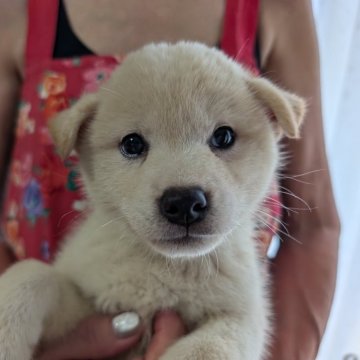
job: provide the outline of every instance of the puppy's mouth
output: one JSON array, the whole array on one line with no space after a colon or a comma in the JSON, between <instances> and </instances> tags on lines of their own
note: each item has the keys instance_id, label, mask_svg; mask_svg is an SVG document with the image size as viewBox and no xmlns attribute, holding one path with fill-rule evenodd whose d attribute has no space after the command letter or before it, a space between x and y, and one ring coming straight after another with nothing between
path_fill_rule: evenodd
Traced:
<instances>
[{"instance_id":1,"label":"puppy's mouth","mask_svg":"<svg viewBox=\"0 0 360 360\"><path fill-rule=\"evenodd\" d=\"M219 236L210 235L194 234L184 234L183 236L167 237L162 238L152 241L152 247L158 252L164 255L172 257L192 257L202 255L209 252L216 246L219 241Z\"/></svg>"},{"instance_id":2,"label":"puppy's mouth","mask_svg":"<svg viewBox=\"0 0 360 360\"><path fill-rule=\"evenodd\" d=\"M186 234L186 235L178 237L166 238L161 239L157 241L160 244L168 245L183 246L190 246L200 242L204 242L209 236L210 235L192 235Z\"/></svg>"}]
</instances>

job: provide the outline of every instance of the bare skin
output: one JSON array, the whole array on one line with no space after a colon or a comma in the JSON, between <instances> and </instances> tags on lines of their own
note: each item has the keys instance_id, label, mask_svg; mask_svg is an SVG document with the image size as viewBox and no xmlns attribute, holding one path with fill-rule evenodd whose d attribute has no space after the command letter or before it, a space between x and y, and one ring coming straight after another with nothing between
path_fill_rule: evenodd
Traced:
<instances>
[{"instance_id":1,"label":"bare skin","mask_svg":"<svg viewBox=\"0 0 360 360\"><path fill-rule=\"evenodd\" d=\"M311 0L262 0L259 25L262 67L265 75L286 88L307 98L309 103L308 113L301 140L287 142L287 149L292 156L291 161L284 173L285 177L309 173L297 179L312 185L285 178L282 185L305 201L313 211L303 210L289 216L285 213L284 221L291 236L282 235L283 241L282 248L272 267L274 279L274 295L277 319L274 345L271 360L305 360L314 359L327 321L335 285L339 223L333 198L324 145L321 109L318 50L311 10ZM185 39L201 41L209 45L216 45L220 41L225 4L224 0L153 0L149 3L138 0L86 0L86 13L83 0L64 0L75 33L91 49L98 54L127 53L149 42L164 41L175 41ZM24 72L24 50L26 31L26 8L24 0L0 1L0 105L0 174L4 174L7 152L10 143L15 107ZM0 274L13 260L5 246L0 245ZM293 197L284 195L285 206L292 208L305 208L304 204ZM77 346L83 344L80 339Z\"/></svg>"},{"instance_id":2,"label":"bare skin","mask_svg":"<svg viewBox=\"0 0 360 360\"><path fill-rule=\"evenodd\" d=\"M129 337L125 338L118 338L112 331L110 317L96 315L87 319L67 337L51 344L48 347L38 354L37 360L53 360L76 359L100 359L112 357L128 350L138 342L142 334L141 326L136 333ZM157 360L165 351L170 346L180 337L185 334L185 328L180 318L175 312L167 311L163 311L155 316L153 330L153 336L148 349L144 357L135 360Z\"/></svg>"},{"instance_id":3,"label":"bare skin","mask_svg":"<svg viewBox=\"0 0 360 360\"><path fill-rule=\"evenodd\" d=\"M285 176L308 174L295 179L284 178L281 185L303 200L301 202L293 196L283 195L284 205L290 208L310 208L312 211L300 210L297 214L285 212L283 220L291 236L281 235L283 242L281 250L272 267L274 278L274 295L277 318L277 329L273 346L272 359L314 359L324 332L332 301L335 287L339 235L340 227L333 196L324 143L321 107L319 59L318 48L310 0L270 0L271 6L264 6L261 13L260 32L263 44L262 48L268 49L263 64L267 76L291 90L305 97L308 101L308 114L302 132L302 139L298 141L290 141L285 144L292 158L285 171ZM264 0L263 5L268 1Z\"/></svg>"}]
</instances>

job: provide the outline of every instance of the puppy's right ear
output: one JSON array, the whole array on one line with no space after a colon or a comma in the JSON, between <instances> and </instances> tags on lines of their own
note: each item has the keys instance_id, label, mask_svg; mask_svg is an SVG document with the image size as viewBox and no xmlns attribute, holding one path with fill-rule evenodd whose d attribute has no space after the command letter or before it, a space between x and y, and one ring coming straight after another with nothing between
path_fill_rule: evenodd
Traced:
<instances>
[{"instance_id":1,"label":"puppy's right ear","mask_svg":"<svg viewBox=\"0 0 360 360\"><path fill-rule=\"evenodd\" d=\"M49 128L56 147L60 156L65 159L76 146L79 138L80 129L89 121L94 117L97 110L98 102L96 94L90 94L84 96L74 105L70 108L61 112L49 121Z\"/></svg>"},{"instance_id":2,"label":"puppy's right ear","mask_svg":"<svg viewBox=\"0 0 360 360\"><path fill-rule=\"evenodd\" d=\"M249 88L255 95L270 111L275 116L274 129L279 139L283 134L290 138L299 138L300 134L300 128L305 116L306 110L306 103L302 98L280 88L265 78L251 77L248 81Z\"/></svg>"}]
</instances>

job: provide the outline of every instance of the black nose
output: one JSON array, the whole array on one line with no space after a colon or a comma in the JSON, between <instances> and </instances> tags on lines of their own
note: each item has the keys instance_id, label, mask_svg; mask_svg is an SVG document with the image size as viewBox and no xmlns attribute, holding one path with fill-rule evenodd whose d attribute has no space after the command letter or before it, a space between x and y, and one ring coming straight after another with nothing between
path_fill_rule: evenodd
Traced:
<instances>
[{"instance_id":1,"label":"black nose","mask_svg":"<svg viewBox=\"0 0 360 360\"><path fill-rule=\"evenodd\" d=\"M208 207L208 202L204 191L199 188L168 188L163 194L160 200L160 210L162 215L170 222L180 225L187 226L195 222L199 222L205 218Z\"/></svg>"}]
</instances>

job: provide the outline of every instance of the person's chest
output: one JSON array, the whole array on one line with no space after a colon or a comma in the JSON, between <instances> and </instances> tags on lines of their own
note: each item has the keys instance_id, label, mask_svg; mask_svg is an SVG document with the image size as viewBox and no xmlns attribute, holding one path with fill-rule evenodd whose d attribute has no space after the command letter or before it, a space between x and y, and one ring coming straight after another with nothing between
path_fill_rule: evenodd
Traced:
<instances>
[{"instance_id":1,"label":"person's chest","mask_svg":"<svg viewBox=\"0 0 360 360\"><path fill-rule=\"evenodd\" d=\"M107 54L125 54L140 47L146 43L163 41L174 42L181 40L188 40L199 41L212 46L217 45L221 38L223 21L225 10L225 0L154 0L150 1L134 0L86 0L64 0L65 6L72 29L78 38L90 49L95 53L100 55Z\"/></svg>"}]
</instances>

